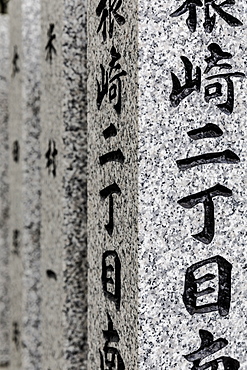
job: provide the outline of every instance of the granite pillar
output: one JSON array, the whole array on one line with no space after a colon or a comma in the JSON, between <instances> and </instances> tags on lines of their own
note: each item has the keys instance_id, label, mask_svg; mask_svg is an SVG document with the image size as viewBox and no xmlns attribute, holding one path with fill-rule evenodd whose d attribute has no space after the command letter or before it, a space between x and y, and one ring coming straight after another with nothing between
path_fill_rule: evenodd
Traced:
<instances>
[{"instance_id":1,"label":"granite pillar","mask_svg":"<svg viewBox=\"0 0 247 370\"><path fill-rule=\"evenodd\" d=\"M44 0L42 4L42 88L41 113L42 135L41 139L42 197L42 287L42 333L43 369L86 369L86 299L87 290L86 283L86 94L86 2L79 0L68 1L62 0Z\"/></svg>"},{"instance_id":2,"label":"granite pillar","mask_svg":"<svg viewBox=\"0 0 247 370\"><path fill-rule=\"evenodd\" d=\"M88 133L89 162L88 199L88 301L89 369L109 369L115 361L117 369L204 369L219 366L223 369L244 369L246 365L246 337L245 328L246 295L246 136L245 117L247 105L246 96L246 3L241 0L231 3L179 1L109 1L90 0L88 7Z\"/></svg>"},{"instance_id":3,"label":"granite pillar","mask_svg":"<svg viewBox=\"0 0 247 370\"><path fill-rule=\"evenodd\" d=\"M40 2L29 0L18 1L12 0L9 5L10 27L10 82L9 105L9 140L10 168L9 172L10 190L10 211L9 234L11 290L10 305L11 323L11 369L41 369L40 326L40 195L41 191L40 168L40 147L39 143L40 127L39 111L40 107Z\"/></svg>"},{"instance_id":4,"label":"granite pillar","mask_svg":"<svg viewBox=\"0 0 247 370\"><path fill-rule=\"evenodd\" d=\"M8 15L4 14L0 14L0 63L1 67L0 74L0 151L0 366L5 366L9 365L9 284L8 260L9 256L8 241L8 223L9 209L8 186L8 84L9 40L9 24Z\"/></svg>"}]
</instances>

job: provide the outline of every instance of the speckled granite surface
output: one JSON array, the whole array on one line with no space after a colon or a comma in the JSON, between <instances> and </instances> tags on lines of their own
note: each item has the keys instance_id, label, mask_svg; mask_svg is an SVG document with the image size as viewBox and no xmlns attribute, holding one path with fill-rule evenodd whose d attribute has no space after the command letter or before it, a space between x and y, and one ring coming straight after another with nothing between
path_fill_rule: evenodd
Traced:
<instances>
[{"instance_id":1,"label":"speckled granite surface","mask_svg":"<svg viewBox=\"0 0 247 370\"><path fill-rule=\"evenodd\" d=\"M91 0L89 4L88 92L89 158L89 206L88 213L89 253L89 369L99 368L110 345L121 355L126 369L158 370L189 370L196 360L185 356L222 337L222 348L194 365L198 366L225 356L236 360L234 369L246 368L246 274L246 132L245 127L246 97L246 45L246 3L240 0L228 7L210 5L210 17L205 24L205 4L197 2L197 6L186 9L186 1L176 15L170 16L182 5L184 1L159 1L119 2L114 11L103 12L109 3ZM214 257L212 263L195 271L195 280L206 274L215 274L215 279L209 275L192 286L199 306L217 301L216 293L203 295L201 291L209 287L218 291L218 286L232 296L230 306L213 312L190 314L186 308L185 279L187 269L195 264ZM120 257L123 301L119 313L105 292L102 258L105 251L116 251ZM211 163L180 169L178 160L227 150L233 151L235 160L229 163L223 158L220 163ZM110 91L110 78L116 72L110 69L110 51L113 46L120 54L114 58L120 65L118 72L124 70L128 75L122 77L122 114L116 114L116 94L119 84ZM116 181L122 192L113 195L114 227L112 237L105 230L109 215L109 198L100 197L100 190ZM192 207L184 197L210 189L219 183L227 188L226 196L216 196L213 200L204 194L204 204L200 203ZM223 131L221 136L195 140L188 132L210 123L217 125ZM213 239L209 240L213 222L205 231L208 245L192 236L202 231L204 224L204 206L212 213L212 201L214 205L215 230ZM124 162L108 161L102 165L105 159L102 155L120 148L128 160ZM219 280L217 263L223 262L232 278L223 284ZM193 11L197 11L197 28L192 32L187 28L188 10L193 19ZM226 75L207 80L208 77L227 73L239 73L232 77L234 93L234 106L231 100L232 87ZM117 129L117 135L105 140L103 132L112 123ZM106 278L114 277L114 261L111 262ZM243 25L222 13L222 9L241 21ZM136 319L138 314L139 331L136 336ZM138 86L134 70L138 64ZM214 21L216 13L214 28L211 33L207 32ZM109 13L114 26L109 29ZM189 25L191 30L196 24L190 19ZM199 334L209 341L201 343ZM219 106L229 99L228 106ZM190 62L194 70L190 77ZM113 321L107 321L106 311ZM188 71L185 82L185 63ZM215 88L218 98L212 97ZM138 4L138 18L134 9ZM139 99L136 105L136 91ZM108 286L114 284L108 279ZM134 36L138 29L138 39ZM207 87L217 81L217 85Z\"/></svg>"},{"instance_id":2,"label":"speckled granite surface","mask_svg":"<svg viewBox=\"0 0 247 370\"><path fill-rule=\"evenodd\" d=\"M9 282L8 259L9 255L8 248L8 221L9 209L8 186L8 84L8 67L9 45L9 31L8 33L9 20L8 16L1 14L0 17L0 63L1 67L0 74L0 298L1 296L0 305L0 365L8 364L9 360L9 329L8 325L9 321Z\"/></svg>"},{"instance_id":3,"label":"speckled granite surface","mask_svg":"<svg viewBox=\"0 0 247 370\"><path fill-rule=\"evenodd\" d=\"M86 368L86 296L87 292L86 283L86 103L85 99L86 59L86 2L77 0L69 1L65 0L55 1L42 1L42 98L41 102L42 138L42 233L42 279L43 283L42 298L42 309L43 321L42 330L43 352L43 369L49 369L74 370Z\"/></svg>"},{"instance_id":4,"label":"speckled granite surface","mask_svg":"<svg viewBox=\"0 0 247 370\"><path fill-rule=\"evenodd\" d=\"M197 8L197 27L195 32L191 33L186 24L188 13L175 17L170 16L184 1L173 1L165 2L156 0L151 3L147 1L139 1L139 84L140 88L139 111L139 258L139 343L140 347L139 368L143 370L158 369L191 369L193 364L187 361L183 356L199 349L200 345L199 328L209 331L214 335L214 339L223 338L230 342L225 348L211 356L210 361L223 355L231 357L239 361L241 370L247 369L246 348L246 254L246 137L245 117L247 105L246 96L246 78L232 78L235 94L233 111L231 115L226 114L215 105L226 101L226 82L218 79L223 85L221 98L211 100L207 103L204 98L204 89L211 82L205 79L210 75L229 73L226 69L213 68L209 73L204 73L207 66L205 59L211 55L207 46L216 42L224 52L232 53L232 59L221 60L218 64L227 63L232 65L230 72L242 72L246 74L246 25L247 13L246 2L237 0L235 5L223 9L243 22L243 27L231 27L210 6L210 15L216 14L216 22L212 33L206 33L203 26L205 5ZM223 317L217 312L190 315L183 302L183 298L186 269L195 263L217 255L223 257L232 265L231 302L229 313ZM219 196L213 199L215 218L215 235L212 242L206 245L191 236L201 231L204 224L204 209L202 203L191 209L184 209L177 201L182 198L215 186L218 182L232 191L232 197L227 198ZM172 91L171 71L175 74L184 86L184 65L179 56L186 56L193 63L193 78L195 78L195 66L200 67L202 72L201 92L194 92L183 100L177 107L173 108L169 98ZM185 170L179 170L176 161L181 159L206 153L223 151L227 149L231 150L240 157L240 162L235 164L216 163L203 165ZM208 123L213 123L219 126L223 132L222 137L205 139L195 141L188 136L188 131L203 126ZM197 276L214 271L210 265L205 271L197 271ZM202 302L211 302L212 296L201 296ZM211 282L202 284L198 290L215 285ZM208 356L202 363L209 362Z\"/></svg>"},{"instance_id":5,"label":"speckled granite surface","mask_svg":"<svg viewBox=\"0 0 247 370\"><path fill-rule=\"evenodd\" d=\"M28 0L18 1L12 0L9 7L10 21L10 93L9 104L10 116L9 120L10 166L10 221L9 232L11 287L11 369L41 369L40 360L40 339L41 335L40 328L40 194L41 190L40 177L40 149L39 145L40 123L39 119L40 99L40 1L35 2Z\"/></svg>"}]
</instances>

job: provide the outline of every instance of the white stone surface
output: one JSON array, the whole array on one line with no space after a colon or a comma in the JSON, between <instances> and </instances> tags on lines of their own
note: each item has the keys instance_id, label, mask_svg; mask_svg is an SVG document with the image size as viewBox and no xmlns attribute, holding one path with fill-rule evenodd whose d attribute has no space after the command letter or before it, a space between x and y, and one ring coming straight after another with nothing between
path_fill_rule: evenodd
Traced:
<instances>
[{"instance_id":1,"label":"white stone surface","mask_svg":"<svg viewBox=\"0 0 247 370\"><path fill-rule=\"evenodd\" d=\"M85 26L86 18L86 3L80 0L66 1L44 0L42 4L42 96L41 104L42 144L42 286L42 333L43 369L77 370L86 368L86 296L87 292L86 283L86 100L86 30ZM49 37L49 29L52 43L48 45Z\"/></svg>"},{"instance_id":2,"label":"white stone surface","mask_svg":"<svg viewBox=\"0 0 247 370\"><path fill-rule=\"evenodd\" d=\"M0 74L0 367L9 364L9 283L8 258L9 258L8 241L8 223L9 209L8 186L8 82L9 30L8 28L9 24L8 15L0 14L0 63L1 67Z\"/></svg>"},{"instance_id":3,"label":"white stone surface","mask_svg":"<svg viewBox=\"0 0 247 370\"><path fill-rule=\"evenodd\" d=\"M246 78L233 77L235 98L232 114L227 115L215 105L226 101L226 83L223 82L223 97L205 102L204 89L209 83L206 77L229 72L225 69L213 68L207 75L205 58L211 56L207 46L216 42L224 52L232 53L232 58L219 61L233 65L230 73L237 72L246 73L246 3L240 0L223 10L242 20L242 27L232 27L216 13L216 21L213 33L206 33L203 27L205 4L197 8L197 30L192 34L185 23L189 13L174 18L170 16L184 2L173 0L169 2L140 0L136 5L124 0L117 12L124 16L126 21L121 27L114 22L114 37L103 42L101 32L96 33L100 19L95 12L100 1L92 0L89 5L89 49L88 60L89 72L88 93L89 147L89 209L88 214L89 240L89 368L100 368L100 355L105 343L103 330L107 330L106 310L110 314L120 338L118 345L111 341L112 346L118 348L125 363L125 369L175 369L191 369L193 365L183 356L200 349L199 329L210 331L216 339L223 338L229 342L226 347L212 356L210 360L223 356L229 356L240 362L240 369L246 369L246 337L245 330L246 294L246 134L245 122L246 102ZM190 315L183 302L186 269L196 263L218 255L227 260L232 266L231 291L231 303L228 315L220 316L218 311L200 314ZM123 79L122 98L123 111L119 117L114 111L113 105L106 96L98 110L96 105L97 91L97 79L101 83L101 64L108 69L110 50L113 45L121 54L120 64L128 75ZM204 211L202 203L191 209L184 209L177 201L182 198L215 186L218 182L232 191L232 197L214 197L215 234L212 242L207 245L191 237L203 229L204 222ZM121 276L123 301L120 312L116 312L113 304L104 296L101 282L102 268L102 255L105 250L118 251L121 262ZM176 108L172 107L169 97L172 91L171 71L184 83L184 67L180 56L186 56L193 64L193 79L196 65L202 70L201 90L186 97ZM235 164L218 163L206 164L183 171L178 169L177 160L201 154L227 150L231 150L240 158L240 162ZM114 181L121 186L122 196L114 196L114 214L116 226L112 237L108 236L104 228L108 218L108 202L100 199L99 193L103 186ZM219 126L223 132L223 136L195 141L187 135L187 131L204 126L209 122ZM99 156L120 147L128 159L122 166L115 162L100 166ZM107 143L101 133L111 122L118 128L118 135ZM137 315L139 328L137 338L133 328ZM138 86L133 74L138 65ZM204 296L204 303L210 303L210 296ZM210 6L210 16L216 12ZM133 103L137 108L137 113L132 107ZM134 204L138 200L138 211ZM135 359L138 350L138 364ZM138 182L134 176L138 172ZM132 35L138 32L137 39ZM138 17L135 9L138 5ZM124 134L130 131L132 136Z\"/></svg>"}]
</instances>

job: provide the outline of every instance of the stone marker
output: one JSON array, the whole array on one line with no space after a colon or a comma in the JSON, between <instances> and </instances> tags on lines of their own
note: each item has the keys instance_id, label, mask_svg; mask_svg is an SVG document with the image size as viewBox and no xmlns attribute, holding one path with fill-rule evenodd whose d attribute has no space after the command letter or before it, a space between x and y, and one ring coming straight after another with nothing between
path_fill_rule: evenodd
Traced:
<instances>
[{"instance_id":1,"label":"stone marker","mask_svg":"<svg viewBox=\"0 0 247 370\"><path fill-rule=\"evenodd\" d=\"M88 369L148 370L153 369L217 369L246 369L246 300L247 294L246 275L246 130L245 117L247 108L246 93L246 2L242 0L230 3L182 1L109 1L91 0L88 4L88 144L89 151L88 212L88 261L89 267L88 290L88 337L89 346Z\"/></svg>"},{"instance_id":2,"label":"stone marker","mask_svg":"<svg viewBox=\"0 0 247 370\"><path fill-rule=\"evenodd\" d=\"M40 148L39 144L40 126L39 114L40 102L40 2L29 0L12 0L9 5L10 27L10 83L9 106L9 138L10 168L9 172L10 190L10 211L9 234L10 264L11 288L10 306L11 320L10 324L11 346L11 370L21 369L29 370L34 369L41 369L40 328L40 194L41 190L40 169Z\"/></svg>"},{"instance_id":3,"label":"stone marker","mask_svg":"<svg viewBox=\"0 0 247 370\"><path fill-rule=\"evenodd\" d=\"M1 67L0 72L0 367L9 365L9 283L8 260L8 221L9 209L8 186L8 84L8 64L9 46L8 23L8 15L4 14L0 14L0 63Z\"/></svg>"},{"instance_id":4,"label":"stone marker","mask_svg":"<svg viewBox=\"0 0 247 370\"><path fill-rule=\"evenodd\" d=\"M86 351L86 296L87 292L86 283L86 95L86 10L84 1L44 0L42 4L42 95L41 106L42 144L41 157L42 181L42 333L43 369L55 369L70 370L85 369Z\"/></svg>"}]
</instances>

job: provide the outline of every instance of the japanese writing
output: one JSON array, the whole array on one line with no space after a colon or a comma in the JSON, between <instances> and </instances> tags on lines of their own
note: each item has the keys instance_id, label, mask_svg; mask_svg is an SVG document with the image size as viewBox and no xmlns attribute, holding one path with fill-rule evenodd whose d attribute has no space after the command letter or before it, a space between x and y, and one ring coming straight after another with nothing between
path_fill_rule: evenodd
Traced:
<instances>
[{"instance_id":1,"label":"japanese writing","mask_svg":"<svg viewBox=\"0 0 247 370\"><path fill-rule=\"evenodd\" d=\"M234 55L224 49L218 43L212 42L206 47L209 53L204 59L205 67L194 65L186 55L180 55L184 71L184 82L171 70L171 92L169 97L172 108L176 108L192 94L198 94L202 89L205 102L209 104L214 101L219 112L229 116L233 113L235 106L235 81L244 78L245 74L241 71L233 69L231 61ZM216 255L196 262L187 268L184 283L183 302L187 311L191 315L198 315L218 312L219 316L224 317L229 315L231 306L232 264L222 256ZM187 13L186 23L191 33L195 32L197 27L197 17L199 10L204 11L204 19L203 26L206 33L211 33L215 27L217 18L221 18L231 27L242 27L242 22L233 15L235 1L225 1L219 4L212 0L187 0L170 15L173 19ZM215 203L220 201L221 198L233 198L233 191L222 183L216 183L215 185L185 196L178 200L178 204L187 210L199 204L203 205L204 215L204 224L201 231L191 236L197 241L207 245L213 241L215 234ZM191 370L217 369L221 363L222 368L236 370L240 367L239 361L227 356L221 356L212 360L213 355L228 345L228 341L224 338L214 339L213 334L207 330L200 328L199 333L201 341L198 350L184 356L187 361L192 363ZM176 160L176 164L179 171L188 171L193 168L210 164L219 164L223 166L233 166L238 165L241 159L234 150L228 148L224 150L208 152ZM188 136L195 144L198 140L211 139L216 139L224 134L221 129L216 123L206 122L203 125L187 132ZM211 271L213 267L217 269L217 273ZM230 12L226 11L227 6Z\"/></svg>"},{"instance_id":2,"label":"japanese writing","mask_svg":"<svg viewBox=\"0 0 247 370\"><path fill-rule=\"evenodd\" d=\"M52 63L53 57L53 55L56 55L56 49L53 43L56 38L56 34L52 33L54 32L55 25L51 23L47 32L48 41L47 42L45 49L47 53L46 54L46 61L48 61L51 63Z\"/></svg>"},{"instance_id":3,"label":"japanese writing","mask_svg":"<svg viewBox=\"0 0 247 370\"><path fill-rule=\"evenodd\" d=\"M229 26L234 27L238 27L243 25L242 22L232 15L224 10L224 7L230 6L235 4L235 1L230 0L224 1L217 6L216 1L210 0L204 0L204 5L201 0L186 0L177 10L170 14L171 17L177 17L182 15L188 12L188 17L186 23L188 27L191 32L195 32L197 24L197 7L203 8L204 12L204 21L203 25L205 32L210 33L213 31L215 25L216 19L216 14L224 20ZM210 6L214 13L211 17L210 15Z\"/></svg>"},{"instance_id":4,"label":"japanese writing","mask_svg":"<svg viewBox=\"0 0 247 370\"><path fill-rule=\"evenodd\" d=\"M46 168L48 168L48 173L49 175L52 174L54 178L55 177L56 177L57 164L56 163L56 157L58 153L57 149L56 148L56 142L53 140L49 140L48 147L48 149L45 155L46 159L47 159L46 164Z\"/></svg>"},{"instance_id":5,"label":"japanese writing","mask_svg":"<svg viewBox=\"0 0 247 370\"><path fill-rule=\"evenodd\" d=\"M106 63L99 63L99 69L96 75L96 105L98 112L103 111L106 107L112 110L114 116L118 124L123 110L123 96L124 84L128 75L126 70L123 65L122 54L119 47L114 46L114 40L117 34L124 25L126 21L123 10L123 0L99 0L97 7L95 11L98 21L96 31L97 35L102 38L103 43L107 41L112 43L109 50L109 56ZM113 178L111 181L105 181L98 193L101 201L102 206L107 207L108 211L107 221L104 221L102 232L103 232L102 239L110 238L110 243L113 247L105 248L102 252L101 275L101 283L103 295L113 311L117 312L121 310L122 287L121 264L122 259L119 253L115 237L116 222L119 200L122 196L122 190L118 181ZM112 317L109 310L106 311L108 329L102 331L105 342L103 347L99 348L99 361L101 370L125 370L125 365L119 347L121 344L121 339L117 329L117 323L113 323ZM112 167L117 165L120 170L126 161L125 154L117 143L115 147L105 151L103 147L98 156L98 166L106 174ZM116 140L119 132L114 122L107 123L102 133L106 145Z\"/></svg>"},{"instance_id":6,"label":"japanese writing","mask_svg":"<svg viewBox=\"0 0 247 370\"><path fill-rule=\"evenodd\" d=\"M176 107L188 96L194 92L200 92L202 79L201 76L201 68L196 67L195 72L195 77L192 78L193 67L192 64L187 57L181 55L181 59L184 65L185 75L185 84L182 85L176 75L172 71L171 74L173 87L170 96L171 106ZM245 74L241 72L235 72L231 73L223 73L212 75L205 78L208 82L214 79L224 80L227 85L226 94L226 101L216 105L225 114L229 115L233 112L234 104L234 86L232 78L235 77L241 78L245 76ZM206 74L210 72L212 68L226 69L228 70L232 68L231 64L225 63L218 64L219 60L232 58L231 54L222 50L219 45L213 43L208 46L208 50L210 51L211 55L205 59L207 66L204 72ZM207 103L213 99L223 96L222 89L223 87L222 82L216 81L205 86L204 91L204 98Z\"/></svg>"}]
</instances>

